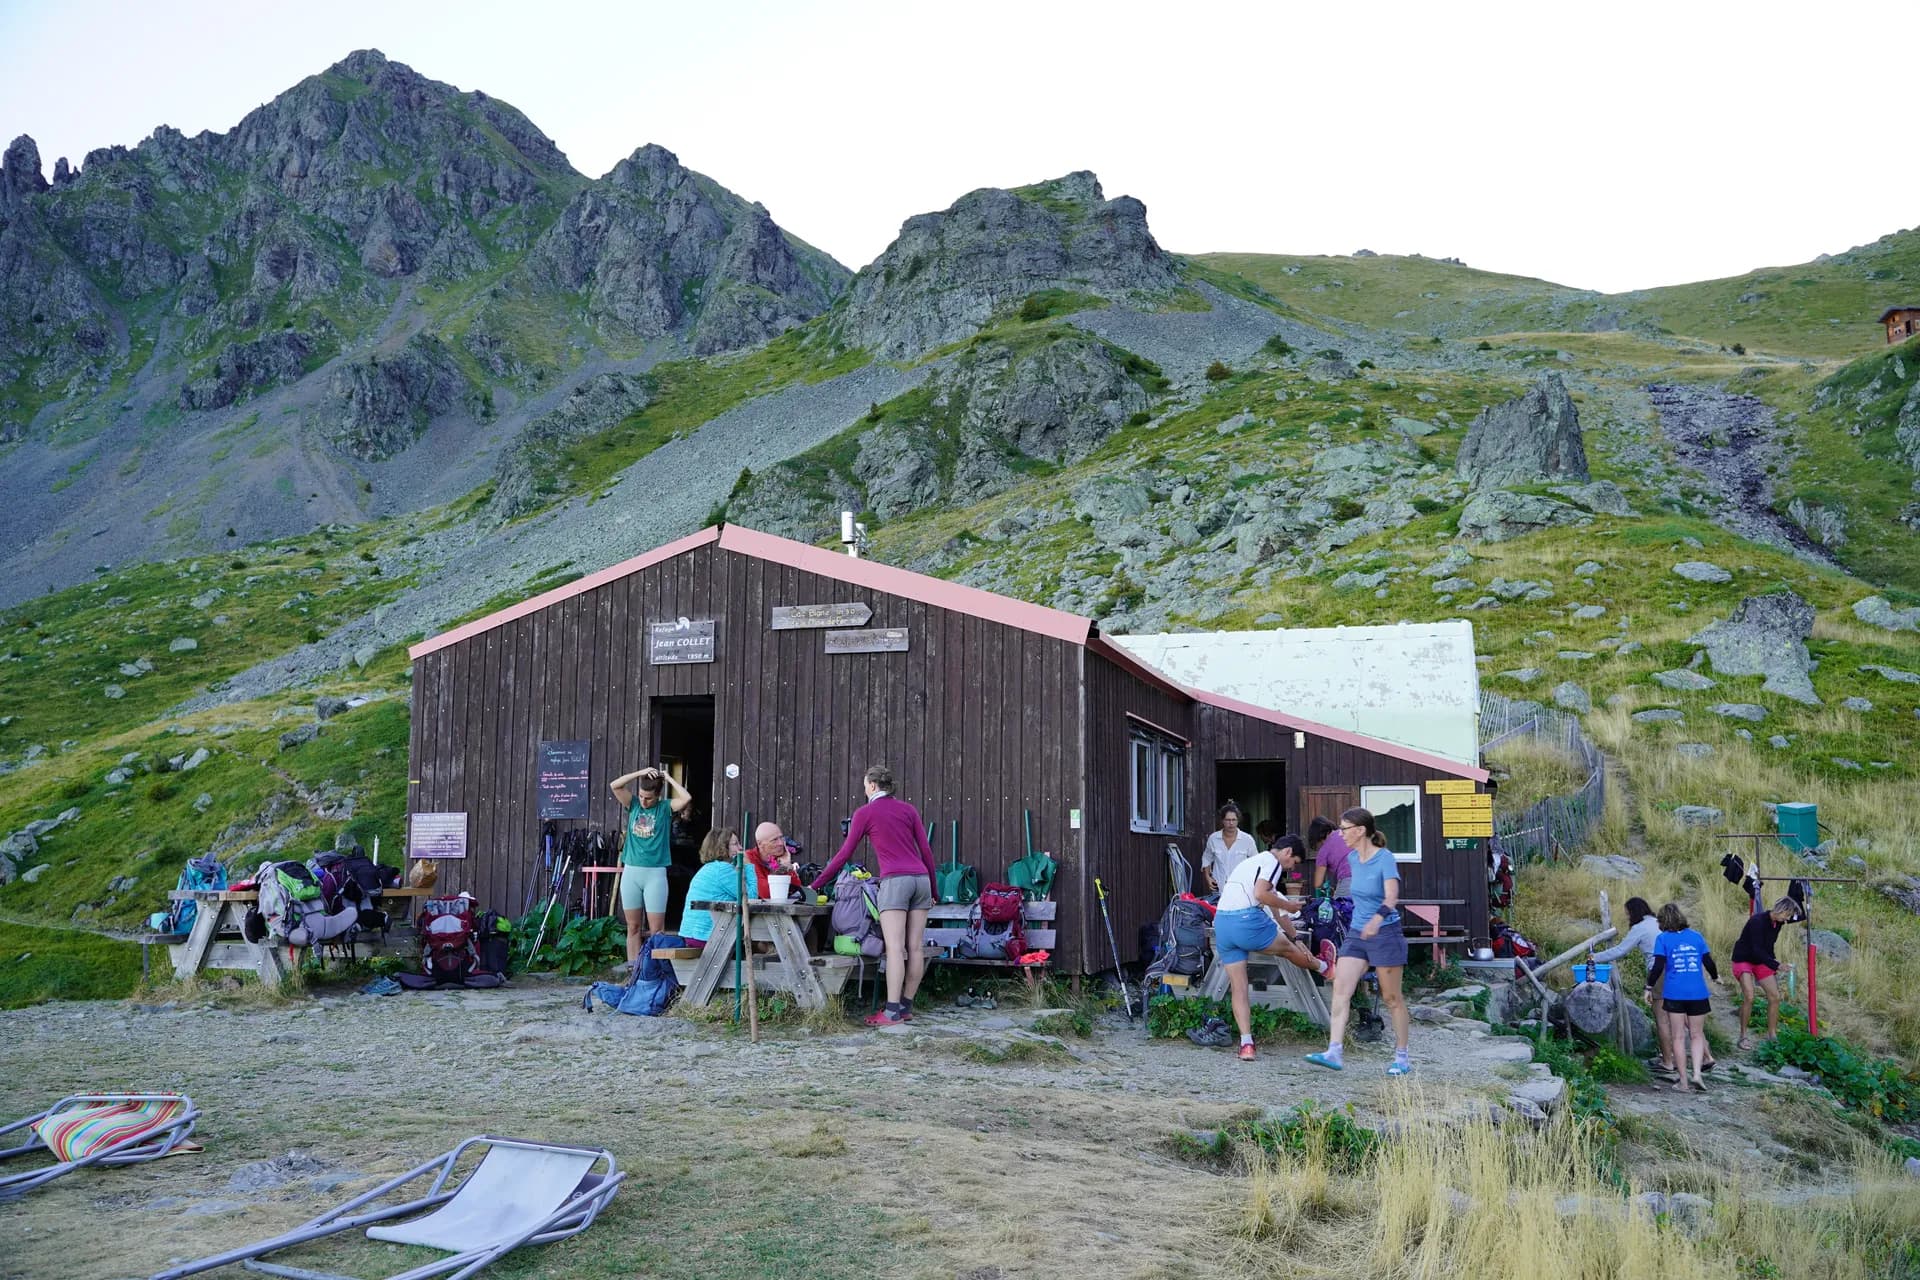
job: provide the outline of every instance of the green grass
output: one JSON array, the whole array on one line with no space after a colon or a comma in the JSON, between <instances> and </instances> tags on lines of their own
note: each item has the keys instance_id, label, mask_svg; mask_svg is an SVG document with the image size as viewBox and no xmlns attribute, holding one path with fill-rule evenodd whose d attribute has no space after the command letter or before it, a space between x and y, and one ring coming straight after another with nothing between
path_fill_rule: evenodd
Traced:
<instances>
[{"instance_id":1,"label":"green grass","mask_svg":"<svg viewBox=\"0 0 1920 1280\"><path fill-rule=\"evenodd\" d=\"M35 927L12 921L0 924L0 1009L18 1008L51 1000L121 999L130 995L139 983L141 960L138 945L93 933Z\"/></svg>"}]
</instances>

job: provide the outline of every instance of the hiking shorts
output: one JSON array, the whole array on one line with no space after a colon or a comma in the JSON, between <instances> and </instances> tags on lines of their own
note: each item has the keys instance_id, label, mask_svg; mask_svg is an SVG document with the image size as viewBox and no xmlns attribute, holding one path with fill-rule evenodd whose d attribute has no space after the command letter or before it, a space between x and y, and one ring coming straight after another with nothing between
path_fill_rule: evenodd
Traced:
<instances>
[{"instance_id":1,"label":"hiking shorts","mask_svg":"<svg viewBox=\"0 0 1920 1280\"><path fill-rule=\"evenodd\" d=\"M1711 1012L1711 1005L1709 997L1690 1000L1665 1000L1663 1004L1666 1012L1688 1016L1705 1016Z\"/></svg>"},{"instance_id":2,"label":"hiking shorts","mask_svg":"<svg viewBox=\"0 0 1920 1280\"><path fill-rule=\"evenodd\" d=\"M1351 928L1338 951L1339 958L1361 958L1374 968L1401 968L1408 963L1408 943L1400 923L1396 921L1392 923L1383 923L1372 938L1364 938L1359 927Z\"/></svg>"},{"instance_id":3,"label":"hiking shorts","mask_svg":"<svg viewBox=\"0 0 1920 1280\"><path fill-rule=\"evenodd\" d=\"M1764 982L1774 976L1777 971L1774 967L1763 964L1735 961L1732 965L1732 972L1735 976L1750 975L1758 982Z\"/></svg>"},{"instance_id":4,"label":"hiking shorts","mask_svg":"<svg viewBox=\"0 0 1920 1280\"><path fill-rule=\"evenodd\" d=\"M624 865L621 877L621 904L624 910L644 910L649 913L665 915L668 905L668 877L666 868Z\"/></svg>"},{"instance_id":5,"label":"hiking shorts","mask_svg":"<svg viewBox=\"0 0 1920 1280\"><path fill-rule=\"evenodd\" d=\"M877 883L877 909L882 912L893 911L930 910L935 903L930 877L924 874L881 877Z\"/></svg>"},{"instance_id":6,"label":"hiking shorts","mask_svg":"<svg viewBox=\"0 0 1920 1280\"><path fill-rule=\"evenodd\" d=\"M1222 964L1245 963L1252 952L1264 951L1273 944L1279 933L1278 927L1265 909L1257 907L1218 912L1214 919L1214 949L1217 957Z\"/></svg>"}]
</instances>

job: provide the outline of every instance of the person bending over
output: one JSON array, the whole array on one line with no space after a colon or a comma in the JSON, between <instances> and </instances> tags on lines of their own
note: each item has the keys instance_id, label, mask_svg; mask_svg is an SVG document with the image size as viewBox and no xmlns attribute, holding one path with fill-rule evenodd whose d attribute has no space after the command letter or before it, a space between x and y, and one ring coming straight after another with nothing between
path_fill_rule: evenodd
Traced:
<instances>
[{"instance_id":1,"label":"person bending over","mask_svg":"<svg viewBox=\"0 0 1920 1280\"><path fill-rule=\"evenodd\" d=\"M643 927L650 933L664 932L668 900L667 868L671 865L670 829L672 815L686 811L693 797L659 766L648 766L611 781L610 790L625 813L626 833L616 883L626 925L626 945L629 967L638 958ZM666 788L674 794L669 802L662 794Z\"/></svg>"},{"instance_id":2,"label":"person bending over","mask_svg":"<svg viewBox=\"0 0 1920 1280\"><path fill-rule=\"evenodd\" d=\"M1350 866L1353 926L1339 949L1330 1012L1330 1041L1326 1051L1307 1055L1306 1061L1333 1070L1343 1070L1344 1033L1354 992L1370 967L1376 972L1382 1000L1390 1016L1397 1048L1386 1073L1397 1076L1410 1072L1409 1041L1410 1019L1402 993L1402 978L1409 951L1397 908L1400 880L1394 855L1385 845L1371 811L1356 807L1342 812L1338 832L1351 851Z\"/></svg>"},{"instance_id":3,"label":"person bending over","mask_svg":"<svg viewBox=\"0 0 1920 1280\"><path fill-rule=\"evenodd\" d=\"M1740 1034L1737 1047L1742 1050L1750 1048L1749 1030L1756 983L1768 998L1766 1038L1775 1038L1778 1033L1780 993L1776 975L1780 967L1776 954L1777 939L1783 927L1804 919L1799 903L1790 897L1781 897L1767 912L1750 915L1732 950L1732 973L1741 991Z\"/></svg>"},{"instance_id":4,"label":"person bending over","mask_svg":"<svg viewBox=\"0 0 1920 1280\"><path fill-rule=\"evenodd\" d=\"M912 1020L912 1002L924 974L926 921L933 902L934 859L919 812L914 806L893 796L894 778L889 768L877 765L866 770L862 785L869 800L853 815L843 844L809 888L817 894L825 889L864 840L871 840L878 862L877 898L886 959L887 1005L864 1020L871 1026L884 1026Z\"/></svg>"},{"instance_id":5,"label":"person bending over","mask_svg":"<svg viewBox=\"0 0 1920 1280\"><path fill-rule=\"evenodd\" d=\"M1277 884L1287 867L1281 852L1267 851L1240 861L1226 878L1214 920L1214 943L1217 960L1225 967L1229 979L1231 1003L1240 1038L1239 1059L1251 1062L1255 1057L1251 1020L1248 963L1251 953L1272 954L1322 977L1329 971L1325 962L1315 959L1294 937L1291 914L1301 904L1278 891ZM1297 863L1299 854L1289 847L1284 853Z\"/></svg>"}]
</instances>

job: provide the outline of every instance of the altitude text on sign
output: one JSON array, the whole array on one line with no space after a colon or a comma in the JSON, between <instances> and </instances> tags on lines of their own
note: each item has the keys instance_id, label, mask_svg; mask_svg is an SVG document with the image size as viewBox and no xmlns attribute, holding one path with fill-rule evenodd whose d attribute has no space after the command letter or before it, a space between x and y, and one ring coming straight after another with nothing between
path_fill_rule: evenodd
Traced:
<instances>
[{"instance_id":1,"label":"altitude text on sign","mask_svg":"<svg viewBox=\"0 0 1920 1280\"><path fill-rule=\"evenodd\" d=\"M655 665L710 663L715 660L715 622L711 620L695 621L680 620L649 624L649 663Z\"/></svg>"}]
</instances>

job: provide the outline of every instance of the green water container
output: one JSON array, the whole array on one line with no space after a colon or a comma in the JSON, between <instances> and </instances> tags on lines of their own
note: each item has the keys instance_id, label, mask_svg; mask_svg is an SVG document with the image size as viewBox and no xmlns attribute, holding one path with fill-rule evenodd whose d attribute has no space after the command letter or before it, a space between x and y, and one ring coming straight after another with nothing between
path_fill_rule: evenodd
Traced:
<instances>
[{"instance_id":1,"label":"green water container","mask_svg":"<svg viewBox=\"0 0 1920 1280\"><path fill-rule=\"evenodd\" d=\"M1777 833L1783 843L1796 852L1811 852L1821 844L1817 819L1817 806L1812 803L1796 803L1781 803L1776 806Z\"/></svg>"}]
</instances>

